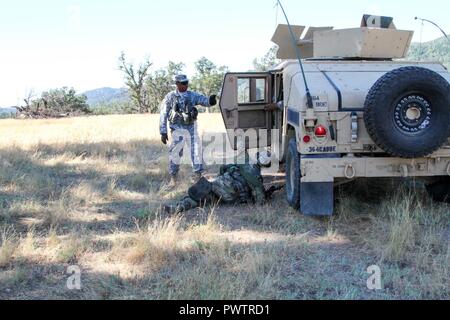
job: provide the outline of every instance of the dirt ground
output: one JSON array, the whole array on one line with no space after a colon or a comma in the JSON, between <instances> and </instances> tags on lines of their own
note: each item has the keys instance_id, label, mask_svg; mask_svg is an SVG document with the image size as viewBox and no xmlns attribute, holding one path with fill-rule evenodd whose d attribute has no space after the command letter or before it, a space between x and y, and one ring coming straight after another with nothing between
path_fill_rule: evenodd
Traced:
<instances>
[{"instance_id":1,"label":"dirt ground","mask_svg":"<svg viewBox=\"0 0 450 320\"><path fill-rule=\"evenodd\" d=\"M380 180L358 181L336 189L336 215L331 218L316 218L306 217L288 207L283 191L274 194L273 201L264 206L209 206L178 216L167 216L160 211L161 203L174 201L183 196L189 185L190 167L183 167L182 180L175 190L167 191L167 150L159 141L157 115L126 115L50 120L0 120L0 290L0 299L450 299L449 269L450 206L433 203L420 187L411 187L416 184ZM202 132L223 131L222 116L201 114L200 127ZM379 266L382 286L381 290L368 290L369 266ZM80 291L72 287L74 276L69 270L80 270ZM208 166L208 176L213 178L218 168ZM282 176L268 176L265 181L282 180Z\"/></svg>"}]
</instances>

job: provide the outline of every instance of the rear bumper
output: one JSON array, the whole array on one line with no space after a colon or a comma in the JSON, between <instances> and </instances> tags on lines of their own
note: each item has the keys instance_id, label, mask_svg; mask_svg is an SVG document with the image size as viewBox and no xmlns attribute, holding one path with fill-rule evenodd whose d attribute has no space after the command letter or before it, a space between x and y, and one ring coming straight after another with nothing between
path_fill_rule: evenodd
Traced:
<instances>
[{"instance_id":1,"label":"rear bumper","mask_svg":"<svg viewBox=\"0 0 450 320\"><path fill-rule=\"evenodd\" d=\"M358 158L354 157L334 158L313 158L305 157L301 159L302 184L303 183L333 182L337 179L342 178L346 179L378 177L419 177L442 176L450 176L450 157L434 158L409 159L393 158L370 158L366 157Z\"/></svg>"}]
</instances>

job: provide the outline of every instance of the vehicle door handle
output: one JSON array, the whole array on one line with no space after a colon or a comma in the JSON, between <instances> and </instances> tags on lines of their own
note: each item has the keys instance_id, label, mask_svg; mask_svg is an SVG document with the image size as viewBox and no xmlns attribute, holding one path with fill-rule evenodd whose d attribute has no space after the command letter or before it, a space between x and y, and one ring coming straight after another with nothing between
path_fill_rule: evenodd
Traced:
<instances>
[{"instance_id":1,"label":"vehicle door handle","mask_svg":"<svg viewBox=\"0 0 450 320\"><path fill-rule=\"evenodd\" d=\"M231 117L233 112L236 111L238 111L238 108L233 108L235 109L226 109L225 111L227 118L230 118Z\"/></svg>"}]
</instances>

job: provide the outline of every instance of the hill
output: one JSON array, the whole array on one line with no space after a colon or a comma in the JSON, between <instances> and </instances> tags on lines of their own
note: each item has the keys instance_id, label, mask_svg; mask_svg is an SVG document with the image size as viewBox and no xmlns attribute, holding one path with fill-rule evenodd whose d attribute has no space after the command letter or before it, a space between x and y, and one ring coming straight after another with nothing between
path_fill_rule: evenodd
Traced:
<instances>
[{"instance_id":1,"label":"hill","mask_svg":"<svg viewBox=\"0 0 450 320\"><path fill-rule=\"evenodd\" d=\"M420 44L421 43L412 43L409 54L407 58L411 60L432 61L438 61L442 63L450 70L450 42L444 37L438 39Z\"/></svg>"},{"instance_id":2,"label":"hill","mask_svg":"<svg viewBox=\"0 0 450 320\"><path fill-rule=\"evenodd\" d=\"M121 88L117 89L115 88L105 87L97 89L87 91L83 93L87 98L88 104L92 107L103 105L119 104L128 103L130 99L127 88Z\"/></svg>"},{"instance_id":3,"label":"hill","mask_svg":"<svg viewBox=\"0 0 450 320\"><path fill-rule=\"evenodd\" d=\"M0 107L0 119L10 118L14 117L17 112L17 109L13 107L8 108L4 108Z\"/></svg>"},{"instance_id":4,"label":"hill","mask_svg":"<svg viewBox=\"0 0 450 320\"><path fill-rule=\"evenodd\" d=\"M0 114L6 114L4 113L8 114L15 113L17 112L17 109L14 107L12 107L6 108L0 107Z\"/></svg>"}]
</instances>

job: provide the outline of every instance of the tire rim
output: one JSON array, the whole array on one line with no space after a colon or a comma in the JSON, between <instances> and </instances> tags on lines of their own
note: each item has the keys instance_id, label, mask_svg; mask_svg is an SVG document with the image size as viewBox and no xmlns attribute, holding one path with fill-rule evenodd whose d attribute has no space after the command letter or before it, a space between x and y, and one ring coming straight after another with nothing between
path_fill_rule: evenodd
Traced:
<instances>
[{"instance_id":1,"label":"tire rim","mask_svg":"<svg viewBox=\"0 0 450 320\"><path fill-rule=\"evenodd\" d=\"M397 127L401 132L409 134L414 134L419 133L425 130L430 127L431 123L432 114L432 107L429 101L424 97L420 95L415 94L411 94L401 99L397 105L394 111L394 120Z\"/></svg>"}]
</instances>

